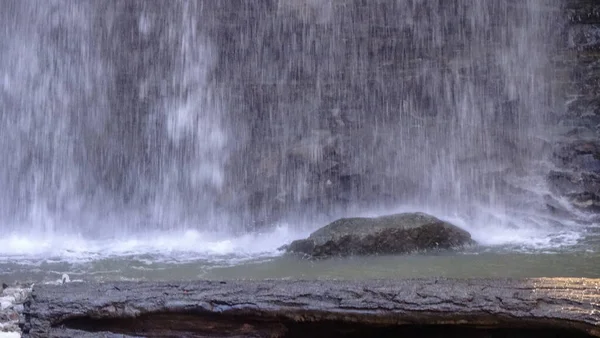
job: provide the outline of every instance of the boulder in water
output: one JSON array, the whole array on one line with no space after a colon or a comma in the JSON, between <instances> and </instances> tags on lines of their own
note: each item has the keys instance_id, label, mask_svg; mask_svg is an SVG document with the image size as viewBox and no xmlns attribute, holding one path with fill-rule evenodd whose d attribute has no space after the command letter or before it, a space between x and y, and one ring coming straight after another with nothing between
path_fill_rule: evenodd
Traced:
<instances>
[{"instance_id":1,"label":"boulder in water","mask_svg":"<svg viewBox=\"0 0 600 338\"><path fill-rule=\"evenodd\" d=\"M312 257L321 258L332 256L367 255L380 254L403 254L418 251L455 248L473 243L471 236L468 232L456 226L432 216L422 213L402 213L374 218L345 218L337 220L314 232L306 239L294 241L286 248L287 252L307 254Z\"/></svg>"}]
</instances>

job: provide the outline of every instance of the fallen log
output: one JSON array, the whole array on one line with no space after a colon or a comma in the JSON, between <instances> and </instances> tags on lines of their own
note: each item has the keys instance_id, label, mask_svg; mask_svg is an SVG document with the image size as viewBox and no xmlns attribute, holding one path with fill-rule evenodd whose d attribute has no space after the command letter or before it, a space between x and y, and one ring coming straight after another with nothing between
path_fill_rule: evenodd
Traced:
<instances>
[{"instance_id":1,"label":"fallen log","mask_svg":"<svg viewBox=\"0 0 600 338\"><path fill-rule=\"evenodd\" d=\"M475 337L600 337L600 279L568 278L540 278L536 279L424 279L345 281L299 281L277 280L251 281L206 281L158 283L152 282L76 283L35 286L25 309L24 334L30 337L109 337L113 334L128 337L332 337L336 336Z\"/></svg>"}]
</instances>

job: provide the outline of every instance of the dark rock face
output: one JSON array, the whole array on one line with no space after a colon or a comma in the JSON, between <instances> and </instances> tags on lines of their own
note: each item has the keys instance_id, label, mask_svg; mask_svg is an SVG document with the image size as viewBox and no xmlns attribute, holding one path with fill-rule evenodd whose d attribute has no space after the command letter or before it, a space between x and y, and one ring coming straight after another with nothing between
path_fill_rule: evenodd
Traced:
<instances>
[{"instance_id":1,"label":"dark rock face","mask_svg":"<svg viewBox=\"0 0 600 338\"><path fill-rule=\"evenodd\" d=\"M245 142L236 149L227 167L233 191L228 201L235 199L234 209L247 211L247 219L268 223L283 215L344 214L349 210L407 203L435 203L437 199L451 201L458 197L486 202L497 180L486 168L507 167L517 171L529 155L538 151L525 140L526 131L521 126L532 125L529 98L542 96L537 88L519 87L519 99L515 99L508 88L515 79L508 77L501 60L494 57L500 44L513 58L521 57L509 35L524 35L514 27L528 26L530 11L519 1L505 1L476 7L464 1L350 1L346 3L331 1L278 1L276 6L247 5L235 12L241 17L235 23L217 28L221 57L215 75L240 97L243 103L233 117ZM533 28L539 33L528 45L552 39L544 35L554 31L540 28L557 21L544 13ZM461 115L465 96L469 97L477 127L471 128ZM469 176L462 181L462 193L458 192L448 175L450 168ZM438 174L442 178L433 184L429 178ZM484 52L474 55L473 50Z\"/></svg>"},{"instance_id":2,"label":"dark rock face","mask_svg":"<svg viewBox=\"0 0 600 338\"><path fill-rule=\"evenodd\" d=\"M558 57L564 65L560 69L566 66L568 76L563 81L564 95L566 99L565 110L558 122L560 141L556 142L551 159L556 168L548 173L547 178L551 191L558 196L565 197L573 207L585 212L594 213L600 212L600 89L600 60L597 53L600 49L600 4L596 1L572 0L566 2L566 10L569 21L566 31L566 57Z\"/></svg>"},{"instance_id":3,"label":"dark rock face","mask_svg":"<svg viewBox=\"0 0 600 338\"><path fill-rule=\"evenodd\" d=\"M206 281L159 283L144 282L92 283L70 283L63 285L36 285L26 309L24 328L25 337L38 338L61 337L318 337L554 337L586 338L600 337L599 294L600 281L596 279L539 278L519 280L503 279L468 279L464 280L434 279L352 281Z\"/></svg>"},{"instance_id":4,"label":"dark rock face","mask_svg":"<svg viewBox=\"0 0 600 338\"><path fill-rule=\"evenodd\" d=\"M337 220L314 232L306 239L294 241L287 248L287 252L302 253L317 258L333 256L386 254L401 254L417 251L456 248L473 242L469 233L453 225L423 213L404 213L374 218L345 218Z\"/></svg>"}]
</instances>

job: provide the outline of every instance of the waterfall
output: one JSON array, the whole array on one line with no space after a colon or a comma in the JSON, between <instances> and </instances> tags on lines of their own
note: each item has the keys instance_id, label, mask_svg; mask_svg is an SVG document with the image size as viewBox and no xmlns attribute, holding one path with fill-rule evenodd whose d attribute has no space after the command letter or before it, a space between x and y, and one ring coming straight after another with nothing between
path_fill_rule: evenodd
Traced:
<instances>
[{"instance_id":1,"label":"waterfall","mask_svg":"<svg viewBox=\"0 0 600 338\"><path fill-rule=\"evenodd\" d=\"M245 232L287 220L306 221L409 205L467 218L489 208L504 213L523 212L536 207L535 193L514 182L534 182L547 150L545 127L558 100L553 94L550 60L556 37L553 30L559 23L555 1L380 0L376 1L253 0L135 1L4 0L0 13L3 28L0 32L0 182L0 229L20 233L76 233L85 236L132 235L152 231L196 229L203 231Z\"/></svg>"}]
</instances>

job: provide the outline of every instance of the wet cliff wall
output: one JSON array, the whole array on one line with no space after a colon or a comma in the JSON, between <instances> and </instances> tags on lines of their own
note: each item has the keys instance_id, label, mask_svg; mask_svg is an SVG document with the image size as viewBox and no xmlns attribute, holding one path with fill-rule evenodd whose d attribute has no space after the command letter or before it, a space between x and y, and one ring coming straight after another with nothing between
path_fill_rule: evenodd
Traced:
<instances>
[{"instance_id":1,"label":"wet cliff wall","mask_svg":"<svg viewBox=\"0 0 600 338\"><path fill-rule=\"evenodd\" d=\"M104 146L89 166L100 185L128 205L153 203L189 214L215 213L217 219L226 214L246 230L287 218L314 218L408 205L471 217L483 208L544 211L548 208L568 213L571 204L584 211L593 210L597 183L594 174L596 144L587 142L594 131L594 50L596 5L588 1L507 1L475 5L460 1L341 1L241 0L237 1L204 1L174 5L168 2L113 2L102 9L113 19L103 40L114 77L108 133L90 141L90 148L116 138L124 147ZM546 197L535 188L536 175L547 176L551 189ZM551 168L534 163L551 161Z\"/></svg>"},{"instance_id":2,"label":"wet cliff wall","mask_svg":"<svg viewBox=\"0 0 600 338\"><path fill-rule=\"evenodd\" d=\"M507 1L477 5L459 1L298 1L219 2L211 11L218 14L210 33L220 50L215 75L236 101L229 110L229 122L237 141L225 166L230 185L219 194L224 206L244 210L244 219L259 224L276 220L283 215L310 216L317 214L334 215L402 205L437 208L445 212L468 215L479 212L474 204L521 208L524 199L531 201L530 191L515 200L506 197L516 189L507 179L530 171L531 162L547 151L545 145L537 141L554 115L552 109L564 101L554 90L551 56L561 38L555 35L564 25L560 4L551 1L533 2Z\"/></svg>"},{"instance_id":3,"label":"wet cliff wall","mask_svg":"<svg viewBox=\"0 0 600 338\"><path fill-rule=\"evenodd\" d=\"M564 107L559 106L560 113L555 123L557 134L552 160L556 167L548 174L551 190L557 195L563 197L578 209L586 213L598 213L600 209L600 3L593 1L567 1L565 11L568 21L564 29L563 48L556 53L558 75L557 80L562 82L561 89L565 99Z\"/></svg>"}]
</instances>

